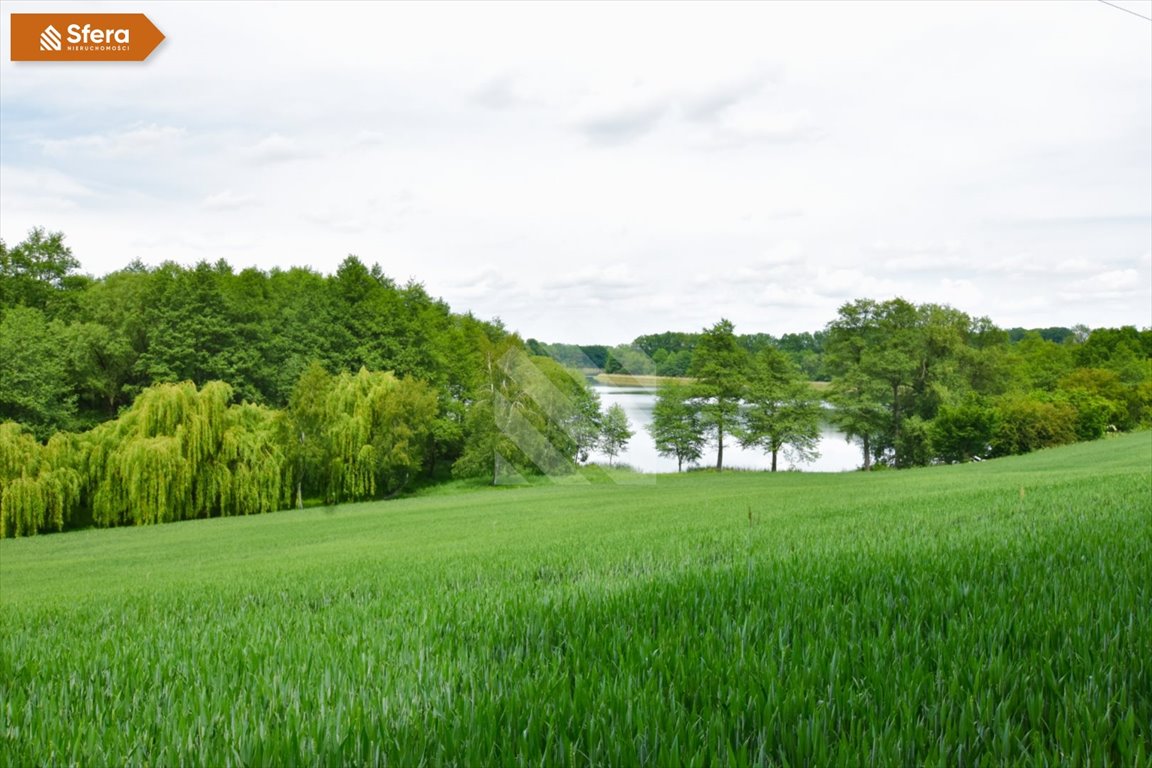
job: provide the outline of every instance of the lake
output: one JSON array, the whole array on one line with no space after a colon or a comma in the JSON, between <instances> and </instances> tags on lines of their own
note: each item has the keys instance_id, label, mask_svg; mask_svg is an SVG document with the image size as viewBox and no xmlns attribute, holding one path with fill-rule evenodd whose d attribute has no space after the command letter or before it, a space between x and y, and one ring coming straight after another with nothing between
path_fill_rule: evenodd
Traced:
<instances>
[{"instance_id":1,"label":"lake","mask_svg":"<svg viewBox=\"0 0 1152 768\"><path fill-rule=\"evenodd\" d=\"M599 395L604 410L618 403L628 416L634 434L625 451L615 459L641 472L654 473L676 472L677 466L675 458L664 458L657 453L652 439L646 428L651 423L656 397L656 388L610 386L593 383L592 388ZM855 470L861 465L861 452L859 446L846 440L844 434L826 424L821 427L820 457L809 463L793 464L782 451L778 458L778 470L796 469L817 472L835 472ZM751 469L770 469L771 455L754 450L744 450L735 439L726 435L724 464L725 468ZM699 466L714 466L716 459L715 445L708 445ZM589 459L598 463L607 463L608 457L595 451Z\"/></svg>"}]
</instances>

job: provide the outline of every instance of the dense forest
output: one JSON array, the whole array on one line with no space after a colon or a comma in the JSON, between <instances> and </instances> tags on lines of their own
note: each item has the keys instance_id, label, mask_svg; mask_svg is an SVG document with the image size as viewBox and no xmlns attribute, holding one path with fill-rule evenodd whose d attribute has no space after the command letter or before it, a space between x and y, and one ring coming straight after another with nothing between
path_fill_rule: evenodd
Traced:
<instances>
[{"instance_id":1,"label":"dense forest","mask_svg":"<svg viewBox=\"0 0 1152 768\"><path fill-rule=\"evenodd\" d=\"M687 377L683 386L662 392L665 434L653 436L669 454L688 458L707 442L722 445L726 434L770 452L803 448L812 418L830 416L861 445L863 467L901 467L1021 452L1147 425L1152 418L1152 331L1133 328L1001 330L988 321L945 306L863 300L844 305L826 328L812 333L738 335L726 320L698 333L656 333L616 347L525 342L498 323L454 312L415 281L402 285L350 255L331 276L303 268L235 271L227 262L149 266L138 263L99 278L83 275L62 234L36 229L14 247L0 241L0 533L11 536L86 525L132 524L267 511L315 500L331 503L382 497L451 476L498 480L500 472L553 474L572 471L594 448L618 446L625 425L603 411L583 375L591 370ZM815 410L806 381L831 382Z\"/></svg>"}]
</instances>

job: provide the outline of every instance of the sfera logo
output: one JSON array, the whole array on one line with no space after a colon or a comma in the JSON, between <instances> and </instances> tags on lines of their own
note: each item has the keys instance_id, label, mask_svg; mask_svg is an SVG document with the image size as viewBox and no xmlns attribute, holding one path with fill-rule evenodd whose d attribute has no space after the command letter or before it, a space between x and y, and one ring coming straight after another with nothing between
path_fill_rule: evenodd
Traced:
<instances>
[{"instance_id":1,"label":"sfera logo","mask_svg":"<svg viewBox=\"0 0 1152 768\"><path fill-rule=\"evenodd\" d=\"M11 61L143 61L166 38L144 14L22 14L12 13L11 18Z\"/></svg>"},{"instance_id":2,"label":"sfera logo","mask_svg":"<svg viewBox=\"0 0 1152 768\"><path fill-rule=\"evenodd\" d=\"M60 33L54 26L49 25L40 36L40 50L45 51L60 51L62 40Z\"/></svg>"}]
</instances>

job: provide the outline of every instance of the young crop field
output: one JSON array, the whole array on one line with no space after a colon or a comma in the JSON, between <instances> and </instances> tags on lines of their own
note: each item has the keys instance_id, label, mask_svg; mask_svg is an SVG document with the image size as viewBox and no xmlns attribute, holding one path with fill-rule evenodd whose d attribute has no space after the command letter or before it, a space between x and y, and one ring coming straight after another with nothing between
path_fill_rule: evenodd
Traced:
<instances>
[{"instance_id":1,"label":"young crop field","mask_svg":"<svg viewBox=\"0 0 1152 768\"><path fill-rule=\"evenodd\" d=\"M1149 765L1152 760L1152 434L1145 432L979 464L863 474L692 473L641 482L478 490L392 501L137 528L93 530L0 541L0 765L538 765L858 766Z\"/></svg>"}]
</instances>

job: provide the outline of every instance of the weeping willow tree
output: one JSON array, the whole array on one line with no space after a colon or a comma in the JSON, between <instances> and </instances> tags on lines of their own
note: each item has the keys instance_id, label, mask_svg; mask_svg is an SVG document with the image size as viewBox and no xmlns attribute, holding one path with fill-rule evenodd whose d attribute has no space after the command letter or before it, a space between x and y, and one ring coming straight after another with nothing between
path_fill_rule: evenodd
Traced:
<instances>
[{"instance_id":1,"label":"weeping willow tree","mask_svg":"<svg viewBox=\"0 0 1152 768\"><path fill-rule=\"evenodd\" d=\"M81 503L83 486L82 455L74 435L59 433L43 446L22 426L13 422L0 424L0 537L32 535L45 530L60 530L74 518Z\"/></svg>"},{"instance_id":2,"label":"weeping willow tree","mask_svg":"<svg viewBox=\"0 0 1152 768\"><path fill-rule=\"evenodd\" d=\"M209 382L201 389L187 382L157 385L145 390L119 418L80 435L59 433L43 446L26 430L14 423L0 425L0 531L5 536L27 535L50 529L60 530L84 513L97 525L150 524L193 518L261 513L289 506L297 462L286 451L285 416L252 404L232 405L232 388L221 382ZM358 374L329 378L318 397L316 476L322 478L324 497L336 501L372 498L400 489L422 468L438 403L434 392L423 382L362 370Z\"/></svg>"},{"instance_id":3,"label":"weeping willow tree","mask_svg":"<svg viewBox=\"0 0 1152 768\"><path fill-rule=\"evenodd\" d=\"M192 518L268 512L286 504L282 481L284 456L276 437L274 412L252 405L231 406L232 389L222 382L208 382L199 392L191 382L158 385L144 391L118 420L102 425L88 434L88 479L93 489L91 502L93 521L100 525L147 524Z\"/></svg>"},{"instance_id":4,"label":"weeping willow tree","mask_svg":"<svg viewBox=\"0 0 1152 768\"><path fill-rule=\"evenodd\" d=\"M356 375L344 374L323 382L323 418L319 422L321 450L316 459L323 465L314 474L323 478L323 496L331 502L374 498L400 490L423 466L438 408L435 392L426 384L413 379L399 379L392 374L361 369Z\"/></svg>"}]
</instances>

